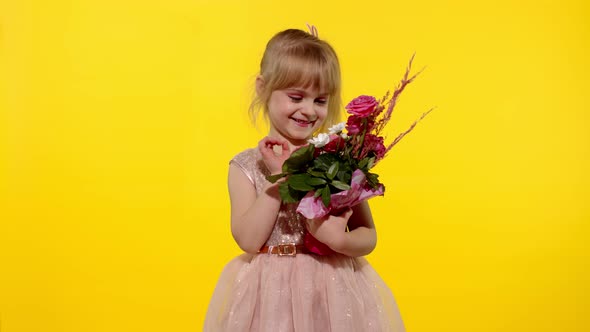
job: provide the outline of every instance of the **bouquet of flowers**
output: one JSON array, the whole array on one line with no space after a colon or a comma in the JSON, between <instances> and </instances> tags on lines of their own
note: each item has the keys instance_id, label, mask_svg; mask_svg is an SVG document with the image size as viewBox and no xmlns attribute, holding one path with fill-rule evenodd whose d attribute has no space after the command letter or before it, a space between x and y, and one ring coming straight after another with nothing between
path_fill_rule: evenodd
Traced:
<instances>
[{"instance_id":1,"label":"bouquet of flowers","mask_svg":"<svg viewBox=\"0 0 590 332\"><path fill-rule=\"evenodd\" d=\"M309 144L293 152L283 165L282 173L266 177L272 184L285 176L287 180L280 184L279 190L282 201L288 203L299 203L297 211L308 219L319 218L341 209L354 206L360 202L375 196L384 194L385 186L378 180L378 174L372 173L371 169L386 156L388 152L428 114L432 109L426 112L405 131L400 134L386 146L381 132L389 121L399 96L408 84L412 82L421 71L408 78L414 56L412 56L403 78L392 94L387 93L380 101L374 97L363 95L352 100L345 108L350 115L346 121L329 128L329 133L321 133L309 140Z\"/></svg>"}]
</instances>

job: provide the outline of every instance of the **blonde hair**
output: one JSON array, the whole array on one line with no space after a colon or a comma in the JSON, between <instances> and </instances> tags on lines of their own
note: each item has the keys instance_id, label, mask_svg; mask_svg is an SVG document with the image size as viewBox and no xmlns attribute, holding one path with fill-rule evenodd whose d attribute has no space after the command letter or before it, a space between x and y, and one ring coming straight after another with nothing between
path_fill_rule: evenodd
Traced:
<instances>
[{"instance_id":1,"label":"blonde hair","mask_svg":"<svg viewBox=\"0 0 590 332\"><path fill-rule=\"evenodd\" d=\"M311 87L329 95L327 116L319 131L325 131L339 120L341 105L341 78L339 62L334 49L326 42L316 36L297 29L288 29L273 36L267 44L260 66L260 74L265 82L262 90L258 92L252 102L249 111L252 122L256 124L260 109L263 109L265 118L268 119L268 111L267 104L273 91L297 86L306 88Z\"/></svg>"}]
</instances>

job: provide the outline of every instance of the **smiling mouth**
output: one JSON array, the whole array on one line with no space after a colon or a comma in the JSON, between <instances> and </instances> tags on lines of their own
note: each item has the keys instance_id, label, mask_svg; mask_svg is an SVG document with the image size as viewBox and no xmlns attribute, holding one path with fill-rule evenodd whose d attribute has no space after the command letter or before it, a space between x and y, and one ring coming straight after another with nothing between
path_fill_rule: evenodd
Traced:
<instances>
[{"instance_id":1,"label":"smiling mouth","mask_svg":"<svg viewBox=\"0 0 590 332\"><path fill-rule=\"evenodd\" d=\"M300 120L302 119L290 118L294 121L299 125L302 126L306 126L313 125L315 123L315 119L314 121Z\"/></svg>"}]
</instances>

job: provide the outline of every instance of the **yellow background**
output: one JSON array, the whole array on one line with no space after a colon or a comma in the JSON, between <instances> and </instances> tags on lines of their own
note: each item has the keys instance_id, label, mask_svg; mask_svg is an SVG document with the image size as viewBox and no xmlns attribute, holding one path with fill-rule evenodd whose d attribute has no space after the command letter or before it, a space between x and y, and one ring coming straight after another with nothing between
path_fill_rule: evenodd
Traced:
<instances>
[{"instance_id":1,"label":"yellow background","mask_svg":"<svg viewBox=\"0 0 590 332\"><path fill-rule=\"evenodd\" d=\"M391 137L404 129L425 110L437 107L377 168L387 188L386 196L371 200L379 236L378 247L368 258L396 295L408 331L590 331L589 182L590 123L588 99L590 12L586 1L365 1L359 2L323 1L223 1L1 0L0 15L0 332L40 331L200 331L207 304L222 267L240 251L231 238L226 181L228 160L239 151L254 146L266 131L250 127L246 113L257 68L265 43L277 31L311 22L335 48L341 58L345 102L360 94L382 95L398 82L412 53L416 52L414 68L428 67L403 94L390 127Z\"/></svg>"}]
</instances>

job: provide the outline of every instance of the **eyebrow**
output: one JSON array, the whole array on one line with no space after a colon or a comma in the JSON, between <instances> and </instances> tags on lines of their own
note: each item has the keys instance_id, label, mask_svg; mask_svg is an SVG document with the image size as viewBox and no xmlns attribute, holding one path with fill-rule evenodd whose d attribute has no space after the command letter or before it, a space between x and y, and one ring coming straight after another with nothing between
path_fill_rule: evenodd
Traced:
<instances>
[{"instance_id":1,"label":"eyebrow","mask_svg":"<svg viewBox=\"0 0 590 332\"><path fill-rule=\"evenodd\" d=\"M305 90L298 88L288 88L287 91L292 91L300 93L304 95L308 95L308 92ZM319 92L318 97L325 97L329 96L329 93L325 92L324 93L320 93Z\"/></svg>"}]
</instances>

